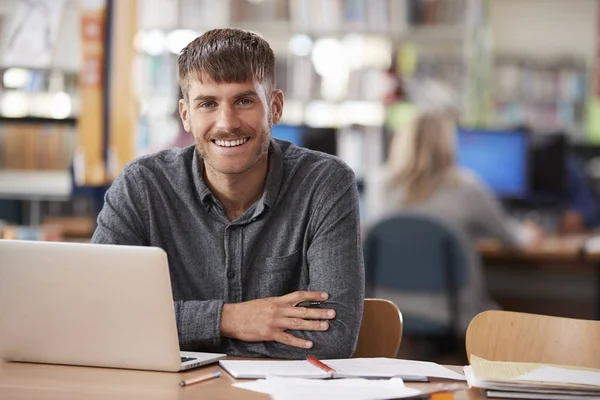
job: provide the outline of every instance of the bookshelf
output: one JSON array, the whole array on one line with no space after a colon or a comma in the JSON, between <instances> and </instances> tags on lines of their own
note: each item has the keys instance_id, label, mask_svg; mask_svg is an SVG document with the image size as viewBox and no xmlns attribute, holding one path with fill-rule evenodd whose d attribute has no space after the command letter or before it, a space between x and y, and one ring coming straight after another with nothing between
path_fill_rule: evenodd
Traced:
<instances>
[{"instance_id":1,"label":"bookshelf","mask_svg":"<svg viewBox=\"0 0 600 400\"><path fill-rule=\"evenodd\" d=\"M65 199L69 197L72 187L69 169L76 141L76 123L80 105L78 86L79 53L70 51L78 46L78 36L70 33L77 25L76 0L57 1L49 7L41 3L5 0L0 7L0 19L2 23L0 42L0 199L21 199L38 201L42 199Z\"/></svg>"},{"instance_id":2,"label":"bookshelf","mask_svg":"<svg viewBox=\"0 0 600 400\"><path fill-rule=\"evenodd\" d=\"M68 198L72 189L70 167L74 151L76 138L75 118L56 119L35 116L15 117L0 116L0 198L23 199L33 199Z\"/></svg>"},{"instance_id":3,"label":"bookshelf","mask_svg":"<svg viewBox=\"0 0 600 400\"><path fill-rule=\"evenodd\" d=\"M79 184L96 186L109 184L127 162L138 156L172 146L191 144L191 137L182 134L177 108L179 96L176 61L178 52L191 40L208 29L231 26L255 31L265 37L276 53L278 86L285 91L286 103L282 123L337 130L338 155L350 164L361 182L368 185L365 173L383 162L390 119L401 121L406 117L393 116L397 110L410 110L412 106L427 106L427 96L422 96L432 85L452 93L452 104L463 110L465 119L477 120L480 114L476 95L487 65L479 61L486 48L483 0L115 0L65 0L64 13L56 38L58 42L50 66L41 72L52 75L42 92L62 91L69 95L72 107L59 123L50 122L52 114L47 112L12 115L48 130L48 126L64 126L75 139L62 147L66 149L60 177L50 186L61 193L45 191L41 179L25 178L36 173L38 167L28 167L20 178L12 175L10 196L26 198L56 198L72 194ZM68 47L68 62L56 62ZM0 126L14 122L0 115ZM69 188L64 177L70 177L77 185ZM469 80L474 71L479 73L477 83ZM64 166L73 164L74 177ZM27 181L32 184L26 188L16 185ZM4 64L3 69L23 66ZM27 142L29 134L24 134L19 139ZM479 35L481 40L471 43Z\"/></svg>"},{"instance_id":4,"label":"bookshelf","mask_svg":"<svg viewBox=\"0 0 600 400\"><path fill-rule=\"evenodd\" d=\"M345 159L352 165L359 165L361 160L370 160L362 169L381 163L381 157L368 157L347 150L361 148L368 154L384 154L383 142L364 134L356 136L356 131L382 132L388 113L388 96L398 77L390 73L399 46L405 42L418 43L420 54L436 54L442 51L450 51L449 69L464 62L464 46L468 31L464 26L468 16L466 9L479 0L316 0L225 0L217 2L202 0L148 0L140 10L135 45L135 74L140 116L136 133L136 156L171 146L182 136L177 112L178 88L176 65L176 55L191 39L205 31L217 27L237 27L254 31L265 37L275 51L277 60L276 72L278 85L285 93L286 102L282 123L339 129L338 142L349 141L339 144ZM424 55L418 67L425 73L437 64L438 59L434 57L429 62ZM464 72L453 80L455 92L460 93L465 79ZM362 147L355 143L362 138ZM415 78L415 93L419 91ZM376 150L367 149L372 144ZM401 101L415 101L409 98Z\"/></svg>"},{"instance_id":5,"label":"bookshelf","mask_svg":"<svg viewBox=\"0 0 600 400\"><path fill-rule=\"evenodd\" d=\"M5 238L55 240L62 239L64 232L56 219L49 226L47 219L53 212L46 207L51 203L70 204L79 200L74 197L78 189L74 183L73 164L80 152L81 117L87 103L81 82L97 76L98 68L88 70L90 58L83 62L81 22L83 13L81 8L94 3L93 8L103 4L103 0L59 0L48 2L26 2L18 0L0 1L0 135L0 200L4 209L3 216L10 224L1 223L0 236ZM85 34L103 33L89 28ZM95 220L87 216L88 225ZM102 63L92 66L102 68Z\"/></svg>"},{"instance_id":6,"label":"bookshelf","mask_svg":"<svg viewBox=\"0 0 600 400\"><path fill-rule=\"evenodd\" d=\"M526 125L537 131L561 131L569 133L572 139L583 141L585 138L583 133L585 104L588 97L587 88L587 68L583 59L569 58L557 58L545 59L500 55L496 55L494 63L494 80L492 84L493 124L502 127L510 127Z\"/></svg>"},{"instance_id":7,"label":"bookshelf","mask_svg":"<svg viewBox=\"0 0 600 400\"><path fill-rule=\"evenodd\" d=\"M417 110L449 110L455 112L461 124L470 125L485 125L489 114L487 80L489 73L490 42L488 28L488 2L484 0L428 1L407 1L408 19L408 27L407 32L394 40L393 63L389 72L394 84L386 99L387 113L385 136L386 147L400 127L410 120Z\"/></svg>"}]
</instances>

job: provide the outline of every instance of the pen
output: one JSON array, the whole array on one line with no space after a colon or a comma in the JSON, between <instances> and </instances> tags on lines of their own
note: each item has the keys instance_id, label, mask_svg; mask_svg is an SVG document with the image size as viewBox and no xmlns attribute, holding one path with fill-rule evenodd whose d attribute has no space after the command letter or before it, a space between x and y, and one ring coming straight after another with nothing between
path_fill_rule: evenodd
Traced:
<instances>
[{"instance_id":1,"label":"pen","mask_svg":"<svg viewBox=\"0 0 600 400\"><path fill-rule=\"evenodd\" d=\"M215 371L187 380L183 380L178 384L183 387L210 380L213 379L218 378L222 375L220 371Z\"/></svg>"},{"instance_id":2,"label":"pen","mask_svg":"<svg viewBox=\"0 0 600 400\"><path fill-rule=\"evenodd\" d=\"M315 357L314 356L310 356L306 358L308 362L317 367L328 373L332 376L334 375L336 371Z\"/></svg>"},{"instance_id":3,"label":"pen","mask_svg":"<svg viewBox=\"0 0 600 400\"><path fill-rule=\"evenodd\" d=\"M454 384L452 385L440 385L436 388L421 392L421 393L405 398L408 399L418 399L441 400L454 400L454 393L458 391L469 390L462 385L458 384Z\"/></svg>"},{"instance_id":4,"label":"pen","mask_svg":"<svg viewBox=\"0 0 600 400\"><path fill-rule=\"evenodd\" d=\"M317 307L321 305L322 303L323 302L315 301L304 301L297 304L296 307Z\"/></svg>"}]
</instances>

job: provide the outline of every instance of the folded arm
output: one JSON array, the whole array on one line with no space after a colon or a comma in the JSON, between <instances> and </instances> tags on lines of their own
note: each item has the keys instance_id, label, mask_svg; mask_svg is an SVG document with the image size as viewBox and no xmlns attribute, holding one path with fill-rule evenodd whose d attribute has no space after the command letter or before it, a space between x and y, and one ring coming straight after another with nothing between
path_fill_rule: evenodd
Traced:
<instances>
[{"instance_id":1,"label":"folded arm","mask_svg":"<svg viewBox=\"0 0 600 400\"><path fill-rule=\"evenodd\" d=\"M334 196L328 207L322 207L317 211L318 225L316 234L309 248L307 256L310 276L309 291L319 291L328 293L329 298L321 307L335 310L337 316L329 322L329 329L325 331L291 331L294 336L311 341L314 345L309 350L289 347L279 343L270 343L266 346L272 357L305 358L310 354L322 359L351 357L355 349L361 322L364 298L364 266L360 236L360 224L356 183L353 176L346 176L338 185L342 188L333 188Z\"/></svg>"},{"instance_id":2,"label":"folded arm","mask_svg":"<svg viewBox=\"0 0 600 400\"><path fill-rule=\"evenodd\" d=\"M364 297L364 265L359 230L358 194L353 174L347 170L343 170L343 175L330 177L331 181L325 181L322 199L317 202L309 227L312 236L307 255L310 282L306 292L298 292L278 298L262 299L236 305L225 305L222 324L224 336L252 342L262 341L262 346L252 346L257 356L280 358L302 359L310 355L325 359L351 357L355 349L361 322ZM324 314L326 310L299 309L294 305L303 300L319 300L320 292L329 295L320 308L334 310L336 316L331 319ZM256 313L256 317L249 315L253 307L262 307L262 313ZM272 317L258 320L266 314ZM230 307L238 312L229 313ZM247 312L240 312L244 306Z\"/></svg>"}]
</instances>

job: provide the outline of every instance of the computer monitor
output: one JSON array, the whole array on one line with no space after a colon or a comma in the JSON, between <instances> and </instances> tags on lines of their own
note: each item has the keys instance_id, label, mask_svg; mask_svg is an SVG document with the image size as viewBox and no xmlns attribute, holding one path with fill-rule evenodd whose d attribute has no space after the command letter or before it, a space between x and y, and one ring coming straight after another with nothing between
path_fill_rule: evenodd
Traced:
<instances>
[{"instance_id":1,"label":"computer monitor","mask_svg":"<svg viewBox=\"0 0 600 400\"><path fill-rule=\"evenodd\" d=\"M310 127L306 126L303 130L303 146L309 149L333 155L337 155L337 128L317 127Z\"/></svg>"},{"instance_id":2,"label":"computer monitor","mask_svg":"<svg viewBox=\"0 0 600 400\"><path fill-rule=\"evenodd\" d=\"M526 197L528 192L528 138L526 132L460 128L458 132L457 147L457 159L458 165L471 170L478 175L500 199L521 199Z\"/></svg>"},{"instance_id":3,"label":"computer monitor","mask_svg":"<svg viewBox=\"0 0 600 400\"><path fill-rule=\"evenodd\" d=\"M539 133L531 135L530 140L529 170L530 172L530 201L535 204L552 204L559 205L567 201L568 195L567 166L569 151L567 138L565 134L559 133Z\"/></svg>"},{"instance_id":4,"label":"computer monitor","mask_svg":"<svg viewBox=\"0 0 600 400\"><path fill-rule=\"evenodd\" d=\"M271 131L272 137L290 142L298 146L303 146L303 127L299 126L282 124L274 124Z\"/></svg>"},{"instance_id":5,"label":"computer monitor","mask_svg":"<svg viewBox=\"0 0 600 400\"><path fill-rule=\"evenodd\" d=\"M293 125L280 124L272 126L272 137L279 139L288 141L298 146L333 155L337 155L337 129L325 127L311 127L303 125Z\"/></svg>"}]
</instances>

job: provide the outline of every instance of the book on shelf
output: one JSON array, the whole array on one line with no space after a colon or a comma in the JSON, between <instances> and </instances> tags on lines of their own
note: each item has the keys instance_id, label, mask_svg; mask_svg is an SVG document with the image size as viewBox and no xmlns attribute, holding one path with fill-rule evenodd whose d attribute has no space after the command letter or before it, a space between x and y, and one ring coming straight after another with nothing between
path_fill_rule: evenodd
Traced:
<instances>
[{"instance_id":1,"label":"book on shelf","mask_svg":"<svg viewBox=\"0 0 600 400\"><path fill-rule=\"evenodd\" d=\"M427 24L458 24L463 23L468 0L407 0L409 20L412 24L424 25Z\"/></svg>"},{"instance_id":2,"label":"book on shelf","mask_svg":"<svg viewBox=\"0 0 600 400\"><path fill-rule=\"evenodd\" d=\"M35 170L50 171L65 170L69 168L71 161L75 139L74 128L68 124L2 123L0 129L0 169L15 170Z\"/></svg>"},{"instance_id":3,"label":"book on shelf","mask_svg":"<svg viewBox=\"0 0 600 400\"><path fill-rule=\"evenodd\" d=\"M494 80L490 83L492 91L492 106L494 118L494 124L500 126L515 126L525 124L537 129L554 130L564 130L572 133L580 131L584 121L584 111L588 95L586 87L587 73L583 60L558 59L542 61L528 58L505 55L499 55L494 62Z\"/></svg>"},{"instance_id":4,"label":"book on shelf","mask_svg":"<svg viewBox=\"0 0 600 400\"><path fill-rule=\"evenodd\" d=\"M183 27L191 29L196 29L200 30L228 26L232 18L232 6L243 6L242 3L247 3L234 0L221 0L217 1L211 0L182 0L179 2L180 6L177 15ZM160 14L158 18L160 21Z\"/></svg>"},{"instance_id":5,"label":"book on shelf","mask_svg":"<svg viewBox=\"0 0 600 400\"><path fill-rule=\"evenodd\" d=\"M289 0L289 19L294 30L312 33L338 33L349 32L388 33L404 33L408 16L406 1L390 0L322 0L317 1L309 0Z\"/></svg>"},{"instance_id":6,"label":"book on shelf","mask_svg":"<svg viewBox=\"0 0 600 400\"><path fill-rule=\"evenodd\" d=\"M4 225L0 224L0 239L7 240L24 240L47 241L60 241L64 240L64 236L59 226L51 225L34 226L16 225L9 225L11 224Z\"/></svg>"}]
</instances>

